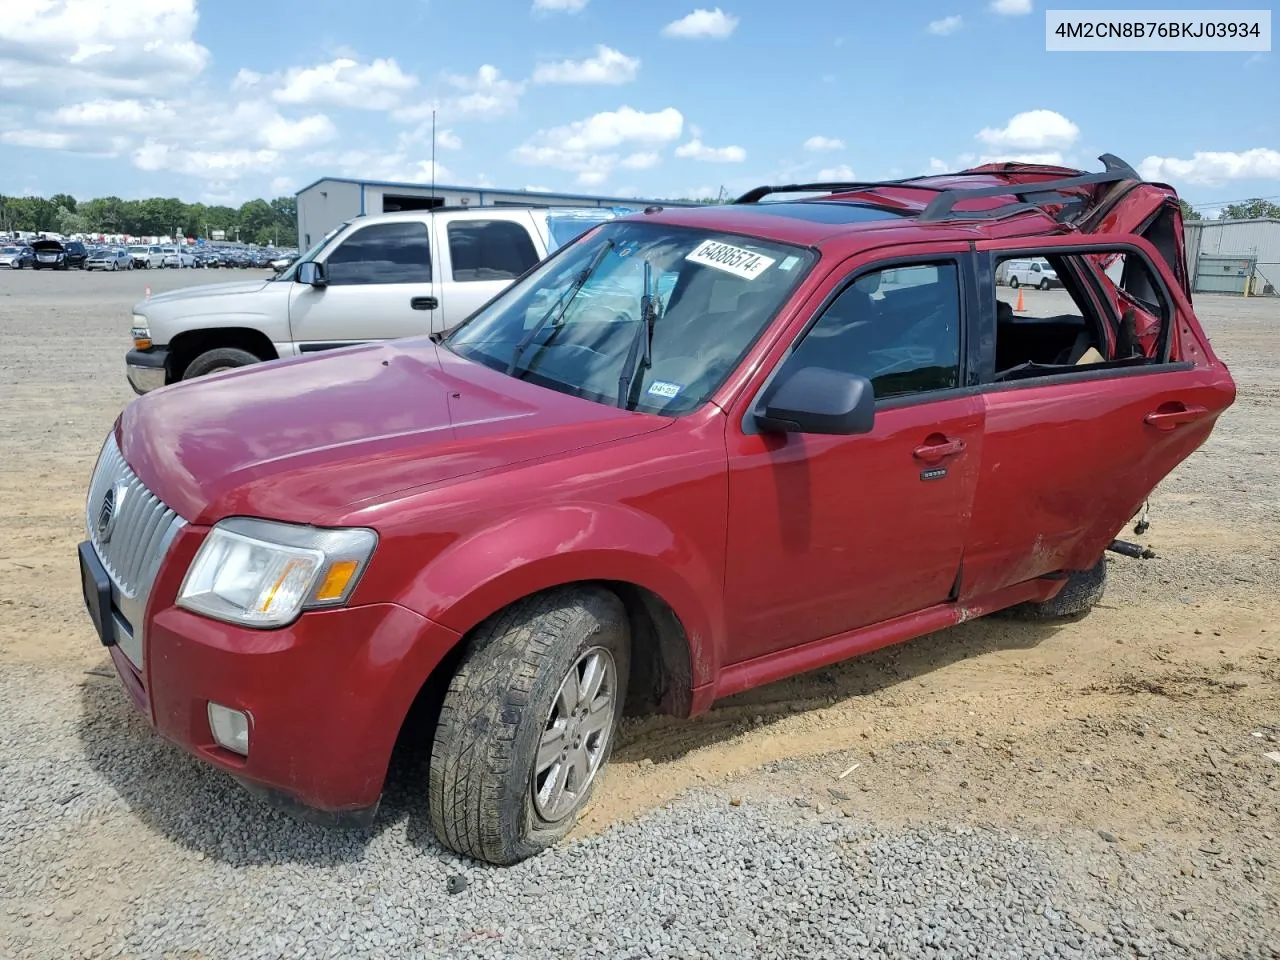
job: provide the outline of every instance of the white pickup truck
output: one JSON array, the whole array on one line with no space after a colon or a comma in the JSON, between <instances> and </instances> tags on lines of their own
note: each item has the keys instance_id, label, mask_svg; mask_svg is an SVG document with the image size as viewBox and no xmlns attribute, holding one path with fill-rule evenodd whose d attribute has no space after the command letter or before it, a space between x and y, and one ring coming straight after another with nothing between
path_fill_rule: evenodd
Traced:
<instances>
[{"instance_id":1,"label":"white pickup truck","mask_svg":"<svg viewBox=\"0 0 1280 960\"><path fill-rule=\"evenodd\" d=\"M626 212L607 208L554 208L471 207L360 216L338 226L280 275L267 279L196 286L150 296L133 307L133 348L125 357L129 384L138 393L224 369L373 341L448 331L453 328L544 257L594 225Z\"/></svg>"}]
</instances>

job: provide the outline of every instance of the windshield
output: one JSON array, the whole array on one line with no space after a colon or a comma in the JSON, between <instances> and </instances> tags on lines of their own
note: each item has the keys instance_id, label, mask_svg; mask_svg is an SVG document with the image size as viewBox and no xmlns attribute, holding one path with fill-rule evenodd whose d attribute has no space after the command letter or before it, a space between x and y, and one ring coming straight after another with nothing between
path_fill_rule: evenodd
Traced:
<instances>
[{"instance_id":1,"label":"windshield","mask_svg":"<svg viewBox=\"0 0 1280 960\"><path fill-rule=\"evenodd\" d=\"M453 332L443 344L461 356L555 390L612 405L672 416L700 406L726 378L774 316L811 265L815 255L804 248L690 228L633 221L607 223L571 245Z\"/></svg>"},{"instance_id":2,"label":"windshield","mask_svg":"<svg viewBox=\"0 0 1280 960\"><path fill-rule=\"evenodd\" d=\"M311 248L284 271L272 279L293 281L302 263L310 261L320 254L333 238L348 226L353 221L346 221L329 231Z\"/></svg>"},{"instance_id":3,"label":"windshield","mask_svg":"<svg viewBox=\"0 0 1280 960\"><path fill-rule=\"evenodd\" d=\"M20 252L19 248L12 246L5 246L0 248L0 253L7 254L17 254Z\"/></svg>"}]
</instances>

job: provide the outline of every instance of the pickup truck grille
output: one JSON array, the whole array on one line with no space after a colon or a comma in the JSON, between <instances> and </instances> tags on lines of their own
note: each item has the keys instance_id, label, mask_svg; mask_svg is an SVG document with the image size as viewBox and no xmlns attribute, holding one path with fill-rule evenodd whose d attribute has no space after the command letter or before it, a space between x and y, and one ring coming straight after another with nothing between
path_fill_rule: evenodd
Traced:
<instances>
[{"instance_id":1,"label":"pickup truck grille","mask_svg":"<svg viewBox=\"0 0 1280 960\"><path fill-rule=\"evenodd\" d=\"M116 617L121 648L135 666L141 668L143 661L143 636L146 604L161 562L174 538L185 522L142 483L125 461L112 434L105 444L92 476L86 507L86 532L113 583L113 605Z\"/></svg>"}]
</instances>

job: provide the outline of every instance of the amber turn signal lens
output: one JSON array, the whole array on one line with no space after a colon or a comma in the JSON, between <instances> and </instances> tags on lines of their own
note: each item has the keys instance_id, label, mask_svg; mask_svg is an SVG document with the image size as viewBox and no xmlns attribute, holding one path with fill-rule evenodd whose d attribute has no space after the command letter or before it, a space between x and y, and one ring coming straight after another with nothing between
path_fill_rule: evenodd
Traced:
<instances>
[{"instance_id":1,"label":"amber turn signal lens","mask_svg":"<svg viewBox=\"0 0 1280 960\"><path fill-rule=\"evenodd\" d=\"M314 599L318 601L336 600L341 598L355 573L358 567L358 562L354 560L345 560L335 562L330 566L323 580L315 592Z\"/></svg>"},{"instance_id":2,"label":"amber turn signal lens","mask_svg":"<svg viewBox=\"0 0 1280 960\"><path fill-rule=\"evenodd\" d=\"M138 350L147 350L152 346L152 342L150 339L142 338L134 338L134 348Z\"/></svg>"}]
</instances>

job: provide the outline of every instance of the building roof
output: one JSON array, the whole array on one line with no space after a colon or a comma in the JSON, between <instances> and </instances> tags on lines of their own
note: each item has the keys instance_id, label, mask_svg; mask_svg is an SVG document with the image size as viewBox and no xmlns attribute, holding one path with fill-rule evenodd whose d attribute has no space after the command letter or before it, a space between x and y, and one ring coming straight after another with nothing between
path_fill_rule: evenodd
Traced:
<instances>
[{"instance_id":1,"label":"building roof","mask_svg":"<svg viewBox=\"0 0 1280 960\"><path fill-rule=\"evenodd\" d=\"M298 190L295 195L300 195L323 183L344 183L370 187L424 190L434 189L440 191L487 193L522 196L533 198L556 198L633 205L695 206L690 203L671 200L600 196L551 191L535 191L519 189L510 189L488 186L464 186L438 183L434 184L370 180L336 177L322 177Z\"/></svg>"}]
</instances>

